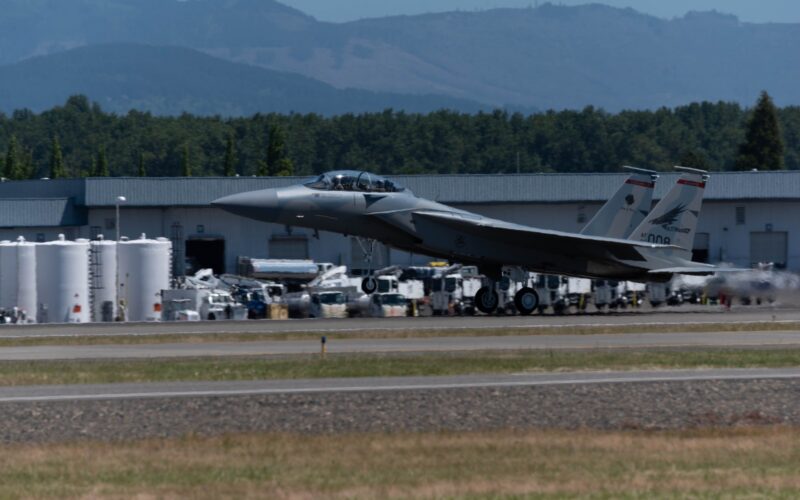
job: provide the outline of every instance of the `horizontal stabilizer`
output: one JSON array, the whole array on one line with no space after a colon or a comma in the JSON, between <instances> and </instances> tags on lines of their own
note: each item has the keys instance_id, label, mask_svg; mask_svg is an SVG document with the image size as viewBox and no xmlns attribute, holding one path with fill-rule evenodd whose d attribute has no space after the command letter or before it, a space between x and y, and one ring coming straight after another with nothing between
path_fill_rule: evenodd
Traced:
<instances>
[{"instance_id":1,"label":"horizontal stabilizer","mask_svg":"<svg viewBox=\"0 0 800 500\"><path fill-rule=\"evenodd\" d=\"M719 273L742 272L747 272L752 271L752 269L740 268L725 268L695 263L695 266L688 266L656 269L648 271L649 274L677 274L703 276L707 275L711 275Z\"/></svg>"}]
</instances>

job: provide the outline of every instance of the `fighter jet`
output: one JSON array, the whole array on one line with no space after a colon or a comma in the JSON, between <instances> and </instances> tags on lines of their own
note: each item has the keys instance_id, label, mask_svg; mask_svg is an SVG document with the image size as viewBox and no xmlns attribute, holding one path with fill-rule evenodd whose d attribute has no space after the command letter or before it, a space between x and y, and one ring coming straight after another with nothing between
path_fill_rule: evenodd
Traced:
<instances>
[{"instance_id":1,"label":"fighter jet","mask_svg":"<svg viewBox=\"0 0 800 500\"><path fill-rule=\"evenodd\" d=\"M533 272L590 278L646 282L666 282L675 274L709 275L715 273L716 267L691 261L691 250L708 174L703 171L679 167L683 172L676 186L626 238L574 233L538 228L491 218L418 197L395 181L364 171L333 171L296 186L247 192L215 200L212 204L232 213L262 221L335 232L356 237L364 241L368 260L375 240L398 249L478 266L489 282L476 294L476 305L482 312L491 313L498 307L499 298L496 288L504 266L514 266ZM529 314L535 310L539 301L535 290L525 287L515 295L515 304L521 313ZM377 285L374 278L367 276L361 286L366 293L374 292Z\"/></svg>"}]
</instances>

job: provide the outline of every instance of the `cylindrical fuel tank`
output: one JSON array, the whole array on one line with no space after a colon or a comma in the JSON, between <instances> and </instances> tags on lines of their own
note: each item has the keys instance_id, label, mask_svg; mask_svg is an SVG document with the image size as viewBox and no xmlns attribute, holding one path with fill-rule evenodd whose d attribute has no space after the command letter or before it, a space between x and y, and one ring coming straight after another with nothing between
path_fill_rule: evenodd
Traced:
<instances>
[{"instance_id":1,"label":"cylindrical fuel tank","mask_svg":"<svg viewBox=\"0 0 800 500\"><path fill-rule=\"evenodd\" d=\"M171 252L172 248L171 241L165 238L148 239L143 234L140 239L120 242L117 249L119 276L119 299L125 303L125 317L127 321L159 321L161 317L161 291L170 287Z\"/></svg>"},{"instance_id":2,"label":"cylindrical fuel tank","mask_svg":"<svg viewBox=\"0 0 800 500\"><path fill-rule=\"evenodd\" d=\"M97 240L90 241L90 258L92 301L92 322L113 322L117 315L117 242L104 240L102 236Z\"/></svg>"},{"instance_id":3,"label":"cylindrical fuel tank","mask_svg":"<svg viewBox=\"0 0 800 500\"><path fill-rule=\"evenodd\" d=\"M8 315L16 310L18 314L14 320L27 323L35 322L37 307L36 284L36 265L35 244L26 242L21 236L16 242L4 241L0 242L0 309L4 309Z\"/></svg>"},{"instance_id":4,"label":"cylindrical fuel tank","mask_svg":"<svg viewBox=\"0 0 800 500\"><path fill-rule=\"evenodd\" d=\"M23 312L25 323L33 323L36 321L38 305L36 244L27 242L21 237L16 244L17 254L17 302L16 306Z\"/></svg>"},{"instance_id":5,"label":"cylindrical fuel tank","mask_svg":"<svg viewBox=\"0 0 800 500\"><path fill-rule=\"evenodd\" d=\"M14 307L16 300L17 279L16 274L17 269L16 248L12 242L5 240L0 242L0 309L8 310Z\"/></svg>"},{"instance_id":6,"label":"cylindrical fuel tank","mask_svg":"<svg viewBox=\"0 0 800 500\"><path fill-rule=\"evenodd\" d=\"M90 321L89 298L89 254L90 248L88 240L67 241L62 234L58 240L36 245L37 271L37 288L39 305L39 321L49 323L81 323Z\"/></svg>"}]
</instances>

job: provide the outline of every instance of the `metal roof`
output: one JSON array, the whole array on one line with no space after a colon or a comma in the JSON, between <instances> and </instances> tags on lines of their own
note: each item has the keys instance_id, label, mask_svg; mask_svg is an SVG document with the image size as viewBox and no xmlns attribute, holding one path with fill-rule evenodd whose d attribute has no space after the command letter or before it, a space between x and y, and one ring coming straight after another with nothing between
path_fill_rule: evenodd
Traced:
<instances>
[{"instance_id":1,"label":"metal roof","mask_svg":"<svg viewBox=\"0 0 800 500\"><path fill-rule=\"evenodd\" d=\"M17 199L29 199L34 198L38 199L47 198L73 198L76 205L84 205L84 196L86 183L86 179L59 179L57 180L36 180L6 181L0 182L0 199L16 198Z\"/></svg>"},{"instance_id":2,"label":"metal roof","mask_svg":"<svg viewBox=\"0 0 800 500\"><path fill-rule=\"evenodd\" d=\"M127 207L206 206L214 199L239 192L285 186L300 182L307 177L268 178L264 177L198 177L194 178L95 178L72 180L13 181L0 183L0 200L5 200L16 214L22 211L8 198L73 198L75 205L90 207L113 207L118 196L125 196ZM423 175L405 176L389 176L422 197L453 204L604 202L613 194L626 177L626 173L604 174ZM712 173L704 200L800 200L800 171L778 171L774 172L724 172ZM660 198L676 182L679 173L662 173L656 187L655 198Z\"/></svg>"},{"instance_id":3,"label":"metal roof","mask_svg":"<svg viewBox=\"0 0 800 500\"><path fill-rule=\"evenodd\" d=\"M395 177L398 181L409 187L420 196L447 203L553 203L604 202L613 195L627 177L626 173L604 174L542 174L417 176ZM800 199L800 171L782 171L778 172L737 172L713 173L708 181L704 200L751 200ZM654 198L660 199L675 185L680 174L673 172L661 173L656 183Z\"/></svg>"},{"instance_id":4,"label":"metal roof","mask_svg":"<svg viewBox=\"0 0 800 500\"><path fill-rule=\"evenodd\" d=\"M194 177L192 178L92 178L86 180L86 205L90 207L114 206L118 196L126 196L125 206L207 206L215 199L232 194L246 191L279 187L295 184L307 178L225 177Z\"/></svg>"},{"instance_id":5,"label":"metal roof","mask_svg":"<svg viewBox=\"0 0 800 500\"><path fill-rule=\"evenodd\" d=\"M9 198L0 198L0 228L41 227L81 226L87 223L86 209L76 207L71 198L46 198L42 199L30 198L19 199Z\"/></svg>"},{"instance_id":6,"label":"metal roof","mask_svg":"<svg viewBox=\"0 0 800 500\"><path fill-rule=\"evenodd\" d=\"M420 196L445 203L461 204L602 202L611 197L628 175L624 173L604 174L516 174L494 175L433 175L389 176ZM261 177L224 177L220 178L110 178L86 180L86 206L113 206L118 195L127 197L126 206L203 206L220 197L246 191L286 186L303 181L306 177L265 178ZM749 200L800 199L800 171L782 171L778 172L736 172L714 173L708 182L704 200ZM655 198L660 198L676 183L679 173L662 173L656 184Z\"/></svg>"}]
</instances>

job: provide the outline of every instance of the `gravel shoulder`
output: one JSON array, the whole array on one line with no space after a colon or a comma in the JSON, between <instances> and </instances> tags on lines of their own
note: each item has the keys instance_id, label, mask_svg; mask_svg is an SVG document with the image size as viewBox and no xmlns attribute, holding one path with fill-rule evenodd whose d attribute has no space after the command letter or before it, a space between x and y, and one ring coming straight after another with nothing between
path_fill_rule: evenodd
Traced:
<instances>
[{"instance_id":1,"label":"gravel shoulder","mask_svg":"<svg viewBox=\"0 0 800 500\"><path fill-rule=\"evenodd\" d=\"M0 422L0 443L46 443L82 440L112 441L192 435L212 436L244 432L280 432L322 434L359 432L438 431L465 431L538 428L619 430L634 429L675 429L785 424L800 425L800 381L762 379L543 386L335 393L275 394L253 396L162 398L21 403L2 404L3 418Z\"/></svg>"}]
</instances>

